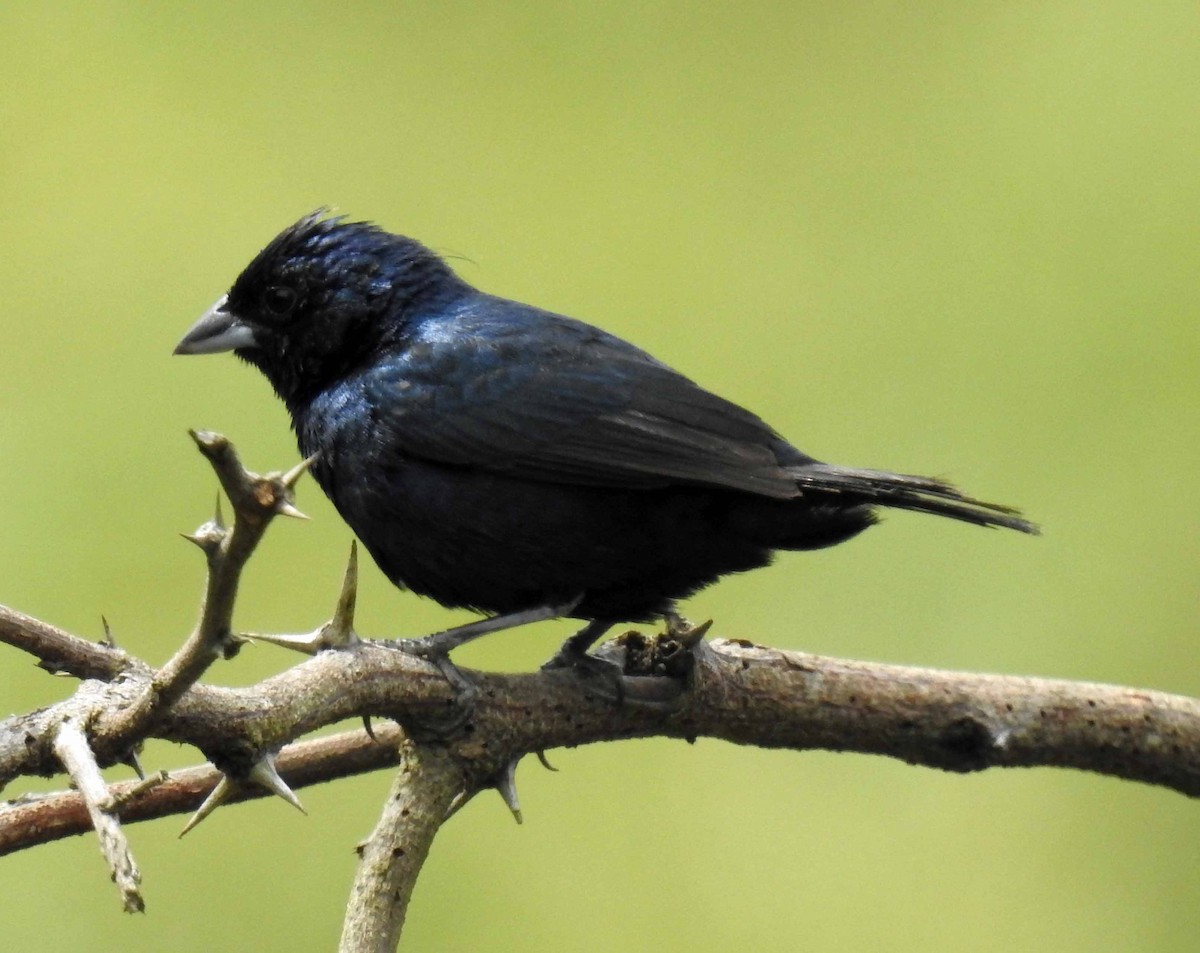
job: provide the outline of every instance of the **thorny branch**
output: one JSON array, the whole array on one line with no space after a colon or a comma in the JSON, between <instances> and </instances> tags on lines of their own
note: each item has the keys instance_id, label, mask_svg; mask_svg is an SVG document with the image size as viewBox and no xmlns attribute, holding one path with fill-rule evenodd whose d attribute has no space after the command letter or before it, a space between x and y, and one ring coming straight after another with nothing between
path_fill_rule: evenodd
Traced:
<instances>
[{"instance_id":1,"label":"thorny branch","mask_svg":"<svg viewBox=\"0 0 1200 953\"><path fill-rule=\"evenodd\" d=\"M740 641L701 642L702 628L647 638L630 632L601 648L630 675L629 704L618 706L589 692L587 685L565 670L522 675L470 674L480 693L467 718L453 718L456 694L432 665L381 643L360 639L353 630L355 574L353 557L332 619L307 636L254 636L306 651L314 657L257 685L234 690L198 682L216 658L232 656L245 637L232 632L231 618L241 571L274 514L297 516L291 490L308 462L287 473L259 476L243 469L228 441L216 434L196 433L197 444L216 471L235 511L232 529L217 515L189 537L206 553L209 577L199 623L177 654L159 671L115 645L90 642L0 606L0 640L35 656L43 668L84 680L70 700L0 722L0 786L18 776L69 773L78 791L25 798L0 807L0 854L95 828L127 909L140 909L139 876L120 824L194 810L193 824L219 804L272 793L300 806L291 789L400 763L403 767L377 829L365 843L343 935L343 951L393 949L416 876L434 835L445 818L479 791L494 786L520 819L512 770L523 755L552 748L651 735L689 739L703 736L759 746L875 753L952 771L1039 765L1077 768L1163 786L1200 797L1200 701L1151 691L1057 680L958 673L849 661L770 649ZM105 787L98 768L134 758L137 747L149 736L194 745L216 766ZM380 717L371 734L361 730L312 741L296 740L337 720Z\"/></svg>"},{"instance_id":2,"label":"thorny branch","mask_svg":"<svg viewBox=\"0 0 1200 953\"><path fill-rule=\"evenodd\" d=\"M126 739L131 742L145 736L156 720L190 688L218 658L235 655L238 647L231 630L232 616L242 570L276 514L305 518L294 505L293 488L312 461L306 460L286 474L272 473L263 478L244 469L232 444L224 436L206 431L190 431L201 453L209 460L234 508L233 529L225 527L218 502L214 517L188 538L205 552L209 568L207 589L198 624L178 652L156 673L147 689L128 707L114 714L107 733L115 740Z\"/></svg>"}]
</instances>

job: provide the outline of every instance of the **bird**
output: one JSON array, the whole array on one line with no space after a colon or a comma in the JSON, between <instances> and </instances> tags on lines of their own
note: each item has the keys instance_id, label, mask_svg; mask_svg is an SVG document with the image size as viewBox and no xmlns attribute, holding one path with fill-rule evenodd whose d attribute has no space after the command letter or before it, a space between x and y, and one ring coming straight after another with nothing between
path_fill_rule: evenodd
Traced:
<instances>
[{"instance_id":1,"label":"bird","mask_svg":"<svg viewBox=\"0 0 1200 953\"><path fill-rule=\"evenodd\" d=\"M621 681L620 667L587 651L617 624L681 620L678 603L724 576L766 566L777 551L816 550L848 541L877 522L880 507L916 511L1035 535L1039 529L1012 507L973 499L941 479L827 464L797 449L757 415L715 394L625 340L582 321L477 290L421 242L320 209L283 230L253 258L222 297L186 332L174 353L188 355L230 351L263 373L285 406L316 481L391 583L449 607L474 610L484 618L404 643L465 691L470 685L449 659L450 650L485 634L539 620L568 616L584 623L546 664Z\"/></svg>"}]
</instances>

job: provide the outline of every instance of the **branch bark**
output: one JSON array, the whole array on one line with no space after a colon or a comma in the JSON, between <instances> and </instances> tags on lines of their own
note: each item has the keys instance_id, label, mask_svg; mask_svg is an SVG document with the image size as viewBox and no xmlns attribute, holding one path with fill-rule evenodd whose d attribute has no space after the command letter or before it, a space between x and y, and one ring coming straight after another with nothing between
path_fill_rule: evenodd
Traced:
<instances>
[{"instance_id":1,"label":"branch bark","mask_svg":"<svg viewBox=\"0 0 1200 953\"><path fill-rule=\"evenodd\" d=\"M108 680L135 664L135 660L115 647L102 643L95 643L71 634L54 626L5 606L0 606L0 641L33 655L39 659L39 666L52 674L64 673L81 679L92 678Z\"/></svg>"},{"instance_id":2,"label":"branch bark","mask_svg":"<svg viewBox=\"0 0 1200 953\"><path fill-rule=\"evenodd\" d=\"M110 794L82 731L73 722L65 721L59 727L54 740L54 749L78 790L99 839L101 852L109 867L113 880L122 896L124 908L128 912L144 912L144 903L140 889L141 874L130 849L118 816L119 801Z\"/></svg>"},{"instance_id":3,"label":"branch bark","mask_svg":"<svg viewBox=\"0 0 1200 953\"><path fill-rule=\"evenodd\" d=\"M359 847L360 864L351 893L339 948L340 953L387 953L397 947L413 888L434 838L463 788L463 767L449 751L439 746L422 746L406 740L401 749L401 767L394 780L375 831Z\"/></svg>"},{"instance_id":4,"label":"branch bark","mask_svg":"<svg viewBox=\"0 0 1200 953\"><path fill-rule=\"evenodd\" d=\"M374 727L375 741L361 731L352 731L301 742L283 748L276 762L280 772L292 786L300 788L393 766L399 761L398 747L404 737L398 726L384 723ZM91 827L86 805L78 791L64 791L22 797L0 807L0 856L63 838L87 833ZM126 824L193 812L224 776L211 764L167 772L161 772L147 780L118 782L109 786L110 794L120 805L121 820ZM257 787L241 787L227 801L231 804L270 796L270 792Z\"/></svg>"},{"instance_id":5,"label":"branch bark","mask_svg":"<svg viewBox=\"0 0 1200 953\"><path fill-rule=\"evenodd\" d=\"M584 684L562 672L515 675L469 673L481 689L471 720L445 741L478 784L493 776L515 756L551 748L654 735L689 739L704 736L755 746L871 753L950 771L975 771L990 767L1066 766L1166 787L1200 797L1200 700L1147 690L1072 681L954 672L861 662L771 649L739 641L714 641L689 675L634 676L633 688L641 697L678 698L674 710L616 706L591 696ZM222 763L248 759L323 726L363 715L388 716L421 731L454 703L454 693L428 664L374 642L323 653L255 686L236 689L194 685L164 719L154 736L202 748ZM378 745L360 731L283 750L279 759L280 774L297 787L395 763L394 734L383 722L377 727ZM46 758L38 738L71 713L73 699L55 706L0 722L0 762L11 775L53 774L59 767L52 748ZM86 822L18 835L28 820L28 804L0 808L0 852L87 830ZM168 782L127 807L126 822L188 810L196 806ZM105 747L103 732L92 735L93 746ZM624 637L645 652L641 638ZM150 677L131 673L126 682ZM161 811L148 808L171 799Z\"/></svg>"}]
</instances>

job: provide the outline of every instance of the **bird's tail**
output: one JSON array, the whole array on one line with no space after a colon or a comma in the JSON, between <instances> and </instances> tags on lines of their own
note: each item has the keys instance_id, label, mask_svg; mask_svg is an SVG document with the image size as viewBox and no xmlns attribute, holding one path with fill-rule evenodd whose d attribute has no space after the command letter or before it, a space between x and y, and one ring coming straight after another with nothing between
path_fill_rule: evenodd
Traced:
<instances>
[{"instance_id":1,"label":"bird's tail","mask_svg":"<svg viewBox=\"0 0 1200 953\"><path fill-rule=\"evenodd\" d=\"M788 468L802 490L808 488L842 495L849 500L888 507L935 514L978 525L1004 527L1034 535L1040 533L1037 525L1021 517L1018 510L1009 506L986 502L966 496L951 484L937 479L865 469L850 468L817 463L811 463Z\"/></svg>"}]
</instances>

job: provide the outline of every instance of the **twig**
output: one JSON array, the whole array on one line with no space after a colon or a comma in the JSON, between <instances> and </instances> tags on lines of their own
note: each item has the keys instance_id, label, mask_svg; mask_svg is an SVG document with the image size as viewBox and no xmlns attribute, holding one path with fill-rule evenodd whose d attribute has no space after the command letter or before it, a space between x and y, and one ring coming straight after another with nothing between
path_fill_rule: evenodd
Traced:
<instances>
[{"instance_id":1,"label":"twig","mask_svg":"<svg viewBox=\"0 0 1200 953\"><path fill-rule=\"evenodd\" d=\"M110 785L110 792L117 810L121 811L131 802L135 802L147 793L167 782L171 778L167 770L160 770L157 774L147 777L142 777L137 781L126 787L124 786L119 790L114 790Z\"/></svg>"},{"instance_id":2,"label":"twig","mask_svg":"<svg viewBox=\"0 0 1200 953\"><path fill-rule=\"evenodd\" d=\"M398 764L397 746L404 735L395 724L382 723L374 727L378 741L372 741L361 729L301 742L283 748L277 759L278 770L297 789ZM0 856L48 842L89 832L92 828L82 796L74 790L17 799L0 806ZM224 775L211 764L156 774L143 781L118 782L109 786L110 795L119 803L122 822L128 824L194 811ZM255 787L241 787L228 799L230 804L269 796L271 792Z\"/></svg>"},{"instance_id":3,"label":"twig","mask_svg":"<svg viewBox=\"0 0 1200 953\"><path fill-rule=\"evenodd\" d=\"M115 713L105 731L119 741L133 742L186 692L220 656L235 654L237 645L232 638L232 617L242 570L274 517L279 514L304 518L294 505L293 488L312 461L306 461L286 473L274 473L263 476L245 470L232 444L222 435L206 431L191 431L192 437L213 468L234 509L234 524L230 531L224 526L219 507L215 516L189 538L206 553L209 571L207 589L198 624L179 651L158 671L147 691L132 705Z\"/></svg>"},{"instance_id":4,"label":"twig","mask_svg":"<svg viewBox=\"0 0 1200 953\"><path fill-rule=\"evenodd\" d=\"M83 732L70 721L65 721L59 726L54 743L54 749L71 778L83 801L99 839L101 851L108 865L115 883L122 896L125 912L144 912L144 903L140 890L141 874L131 852L117 815L118 801L111 796Z\"/></svg>"},{"instance_id":5,"label":"twig","mask_svg":"<svg viewBox=\"0 0 1200 953\"><path fill-rule=\"evenodd\" d=\"M444 821L455 798L463 789L464 779L461 763L445 748L407 743L401 749L402 762L387 798L380 820L369 838L359 846L360 862L350 897L339 948L340 953L390 953L396 948L415 882L435 836Z\"/></svg>"},{"instance_id":6,"label":"twig","mask_svg":"<svg viewBox=\"0 0 1200 953\"><path fill-rule=\"evenodd\" d=\"M0 605L0 641L32 654L40 660L40 666L53 673L64 673L80 678L110 679L136 662L130 656L112 646L85 640L37 619Z\"/></svg>"}]
</instances>

